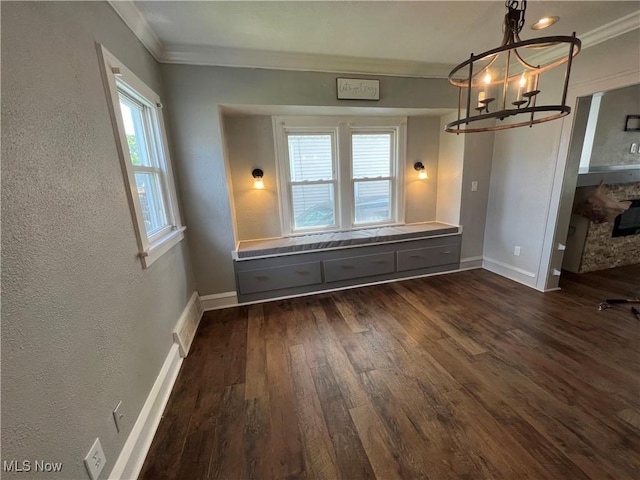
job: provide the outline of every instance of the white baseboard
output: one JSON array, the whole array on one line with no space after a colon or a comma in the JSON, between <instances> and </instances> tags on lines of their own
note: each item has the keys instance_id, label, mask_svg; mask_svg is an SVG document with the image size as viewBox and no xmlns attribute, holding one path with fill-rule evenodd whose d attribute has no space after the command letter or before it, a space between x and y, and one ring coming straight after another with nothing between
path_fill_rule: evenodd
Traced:
<instances>
[{"instance_id":1,"label":"white baseboard","mask_svg":"<svg viewBox=\"0 0 640 480\"><path fill-rule=\"evenodd\" d=\"M469 257L461 258L459 270L463 271L471 269L482 268L483 256L475 256L473 257Z\"/></svg>"},{"instance_id":2,"label":"white baseboard","mask_svg":"<svg viewBox=\"0 0 640 480\"><path fill-rule=\"evenodd\" d=\"M489 258L480 256L461 258L459 269L407 277L336 288L331 288L317 291L265 299L249 302L239 303L237 297L237 293L233 291L201 296L200 300L204 311L209 311L243 305L248 305L280 300L295 298L303 296L318 294L374 285L427 277L483 268L487 270L527 286L538 290L527 278L536 278L535 274L520 268Z\"/></svg>"},{"instance_id":3,"label":"white baseboard","mask_svg":"<svg viewBox=\"0 0 640 480\"><path fill-rule=\"evenodd\" d=\"M237 293L234 291L220 293L200 296L200 300L202 307L203 311L208 311L221 309L236 306L238 305Z\"/></svg>"},{"instance_id":4,"label":"white baseboard","mask_svg":"<svg viewBox=\"0 0 640 480\"><path fill-rule=\"evenodd\" d=\"M180 353L180 347L178 343L173 343L166 357L163 365L150 391L139 415L108 478L112 480L129 480L137 478L141 470L154 437L180 369L183 359ZM197 316L198 323L202 313L197 292L194 292L176 324L176 330L186 322L193 322Z\"/></svg>"},{"instance_id":5,"label":"white baseboard","mask_svg":"<svg viewBox=\"0 0 640 480\"><path fill-rule=\"evenodd\" d=\"M400 278L377 281L334 288L330 288L319 290L283 296L262 299L248 302L238 302L237 295L235 291L202 296L200 298L204 311L208 311L238 306L245 306L262 303L295 298L318 294L334 292L356 288L365 287L415 279L441 275L482 268L482 265L463 265L460 269L424 274ZM470 257L471 263L477 261L483 257Z\"/></svg>"},{"instance_id":6,"label":"white baseboard","mask_svg":"<svg viewBox=\"0 0 640 480\"><path fill-rule=\"evenodd\" d=\"M167 356L160 372L149 394L134 426L108 478L112 480L130 480L138 477L160 421L182 363L183 359L179 354L178 344L173 344Z\"/></svg>"},{"instance_id":7,"label":"white baseboard","mask_svg":"<svg viewBox=\"0 0 640 480\"><path fill-rule=\"evenodd\" d=\"M483 257L482 268L532 288L536 289L535 282L536 274L512 265L487 257Z\"/></svg>"},{"instance_id":8,"label":"white baseboard","mask_svg":"<svg viewBox=\"0 0 640 480\"><path fill-rule=\"evenodd\" d=\"M559 291L562 289L559 287L553 287L555 288L550 288L542 290L539 290L545 293L550 292Z\"/></svg>"}]
</instances>

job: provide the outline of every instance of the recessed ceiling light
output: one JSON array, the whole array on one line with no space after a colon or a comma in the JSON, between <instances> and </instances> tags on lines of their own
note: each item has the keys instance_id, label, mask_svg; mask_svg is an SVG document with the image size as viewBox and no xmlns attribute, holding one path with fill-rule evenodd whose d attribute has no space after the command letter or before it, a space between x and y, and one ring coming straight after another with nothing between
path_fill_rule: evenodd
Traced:
<instances>
[{"instance_id":1,"label":"recessed ceiling light","mask_svg":"<svg viewBox=\"0 0 640 480\"><path fill-rule=\"evenodd\" d=\"M560 17L556 16L551 16L547 17L544 17L539 20L534 24L530 27L534 30L538 30L546 28L550 26L559 21Z\"/></svg>"}]
</instances>

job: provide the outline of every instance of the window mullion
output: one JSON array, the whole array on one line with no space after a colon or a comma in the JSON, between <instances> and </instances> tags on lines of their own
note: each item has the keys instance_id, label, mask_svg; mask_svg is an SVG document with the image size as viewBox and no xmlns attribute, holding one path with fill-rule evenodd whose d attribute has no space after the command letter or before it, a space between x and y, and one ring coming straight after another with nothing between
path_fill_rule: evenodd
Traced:
<instances>
[{"instance_id":1,"label":"window mullion","mask_svg":"<svg viewBox=\"0 0 640 480\"><path fill-rule=\"evenodd\" d=\"M348 229L352 227L354 222L354 204L352 183L349 181L352 177L351 133L351 128L345 122L341 122L338 128L338 149L337 156L339 176L339 182L338 186L339 192L339 216L340 220L339 224L341 229Z\"/></svg>"}]
</instances>

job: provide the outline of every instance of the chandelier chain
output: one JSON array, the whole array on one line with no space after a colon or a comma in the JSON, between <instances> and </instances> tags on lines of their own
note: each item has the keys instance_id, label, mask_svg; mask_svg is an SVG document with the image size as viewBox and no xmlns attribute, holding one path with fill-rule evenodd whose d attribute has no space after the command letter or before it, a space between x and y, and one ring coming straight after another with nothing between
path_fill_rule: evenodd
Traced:
<instances>
[{"instance_id":1,"label":"chandelier chain","mask_svg":"<svg viewBox=\"0 0 640 480\"><path fill-rule=\"evenodd\" d=\"M515 35L519 34L524 26L525 20L526 0L505 0L505 6L508 10L504 27L508 28Z\"/></svg>"}]
</instances>

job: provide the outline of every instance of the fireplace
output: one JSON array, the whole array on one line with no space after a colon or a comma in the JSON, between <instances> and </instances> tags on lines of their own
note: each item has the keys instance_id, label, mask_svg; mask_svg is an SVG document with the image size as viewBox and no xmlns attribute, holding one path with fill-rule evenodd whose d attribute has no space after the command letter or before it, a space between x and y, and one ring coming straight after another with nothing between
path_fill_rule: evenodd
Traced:
<instances>
[{"instance_id":1,"label":"fireplace","mask_svg":"<svg viewBox=\"0 0 640 480\"><path fill-rule=\"evenodd\" d=\"M562 268L570 272L581 273L606 269L640 262L640 182L628 182L630 183L602 184L602 194L615 201L628 201L632 203L631 207L617 217L614 221L597 224L580 215L574 213L571 218L571 222ZM582 202L593 190L595 186L577 187L574 207Z\"/></svg>"},{"instance_id":2,"label":"fireplace","mask_svg":"<svg viewBox=\"0 0 640 480\"><path fill-rule=\"evenodd\" d=\"M640 199L633 199L630 207L624 212L616 217L611 237L619 237L640 234Z\"/></svg>"}]
</instances>

